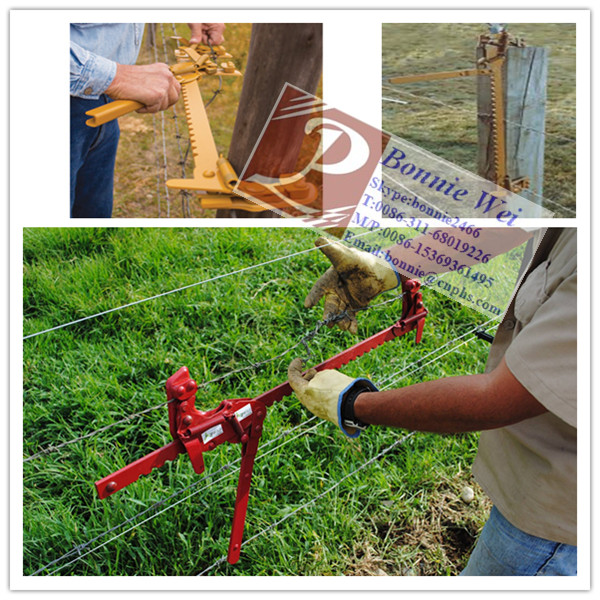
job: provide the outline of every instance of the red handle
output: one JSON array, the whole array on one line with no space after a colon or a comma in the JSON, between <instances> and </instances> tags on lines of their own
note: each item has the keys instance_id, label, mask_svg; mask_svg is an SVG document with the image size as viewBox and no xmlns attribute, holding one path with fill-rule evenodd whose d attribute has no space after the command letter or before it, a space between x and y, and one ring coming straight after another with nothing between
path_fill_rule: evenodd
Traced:
<instances>
[{"instance_id":1,"label":"red handle","mask_svg":"<svg viewBox=\"0 0 600 600\"><path fill-rule=\"evenodd\" d=\"M248 441L242 445L242 456L231 533L227 560L231 564L235 564L239 559L240 555L252 477L254 461L262 432L262 426L266 413L266 406L261 402L254 401L252 405L253 419L248 436Z\"/></svg>"}]
</instances>

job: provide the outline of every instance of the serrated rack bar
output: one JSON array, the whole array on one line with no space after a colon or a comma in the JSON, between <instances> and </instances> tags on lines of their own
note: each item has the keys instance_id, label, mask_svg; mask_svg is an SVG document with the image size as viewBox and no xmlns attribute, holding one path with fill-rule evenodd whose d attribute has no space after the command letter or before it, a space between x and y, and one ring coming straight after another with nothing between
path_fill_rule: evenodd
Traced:
<instances>
[{"instance_id":1,"label":"serrated rack bar","mask_svg":"<svg viewBox=\"0 0 600 600\"><path fill-rule=\"evenodd\" d=\"M158 468L186 452L196 473L201 474L204 470L203 452L209 451L226 442L242 444L242 455L227 562L234 564L239 560L255 456L262 433L263 423L268 407L293 393L291 386L285 382L254 398L240 398L225 400L216 408L205 412L198 410L195 405L198 386L190 377L187 367L182 367L166 381L170 431L173 441L96 482L95 487L100 498L104 499L136 481L140 476L150 474L154 468ZM394 324L317 365L315 370L336 369L350 362L379 346L416 329L415 344L420 342L427 313L423 303L418 280L405 280L403 284L403 311L401 319Z\"/></svg>"}]
</instances>

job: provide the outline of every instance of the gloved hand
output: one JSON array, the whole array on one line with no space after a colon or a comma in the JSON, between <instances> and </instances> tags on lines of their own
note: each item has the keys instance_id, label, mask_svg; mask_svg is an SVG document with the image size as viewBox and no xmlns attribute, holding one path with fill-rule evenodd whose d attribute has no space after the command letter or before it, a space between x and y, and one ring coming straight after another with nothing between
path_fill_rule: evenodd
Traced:
<instances>
[{"instance_id":1,"label":"gloved hand","mask_svg":"<svg viewBox=\"0 0 600 600\"><path fill-rule=\"evenodd\" d=\"M343 433L352 438L358 437L361 430L366 429L367 424L360 422L354 415L353 407L355 399L360 393L378 391L375 385L367 379L363 378L354 379L334 370L326 370L318 372L312 368L302 375L303 362L301 358L295 358L288 367L288 380L300 401L307 409L320 418L327 420L339 426Z\"/></svg>"},{"instance_id":2,"label":"gloved hand","mask_svg":"<svg viewBox=\"0 0 600 600\"><path fill-rule=\"evenodd\" d=\"M357 310L368 305L372 299L381 293L398 287L401 283L401 276L391 266L387 266L384 260L376 257L369 253L348 247L341 243L320 237L314 242L333 264L315 283L304 301L305 308L310 308L316 305L323 296L325 298L323 318L326 320L346 311L347 315L329 326L337 325L343 330L348 330L355 335L359 326L355 315Z\"/></svg>"}]
</instances>

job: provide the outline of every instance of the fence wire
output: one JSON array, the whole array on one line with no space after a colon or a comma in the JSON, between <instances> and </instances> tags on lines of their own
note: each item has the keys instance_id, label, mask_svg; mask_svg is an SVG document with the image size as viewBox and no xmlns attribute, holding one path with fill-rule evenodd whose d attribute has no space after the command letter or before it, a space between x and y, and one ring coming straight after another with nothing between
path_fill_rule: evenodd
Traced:
<instances>
[{"instance_id":1,"label":"fence wire","mask_svg":"<svg viewBox=\"0 0 600 600\"><path fill-rule=\"evenodd\" d=\"M387 85L382 81L382 88L419 101L419 102L426 101L452 110L461 112L470 116L474 116L473 110L445 102L430 94L417 94L401 88L403 86L395 86ZM565 136L544 130L539 130L508 119L504 121L512 127L533 132L548 138L555 139L568 144L576 144L576 139L571 137ZM574 216L576 215L576 210L572 208L536 192L530 189L524 191L541 200L542 205L547 203ZM408 102L393 98L383 97L384 101L408 104ZM477 117L490 117L490 114L477 113Z\"/></svg>"}]
</instances>

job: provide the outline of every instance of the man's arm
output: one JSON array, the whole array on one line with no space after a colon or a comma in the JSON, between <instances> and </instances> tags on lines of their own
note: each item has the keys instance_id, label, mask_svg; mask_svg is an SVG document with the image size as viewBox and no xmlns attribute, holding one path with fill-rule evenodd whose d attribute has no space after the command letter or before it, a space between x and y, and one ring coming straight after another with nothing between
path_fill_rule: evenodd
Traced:
<instances>
[{"instance_id":1,"label":"man's arm","mask_svg":"<svg viewBox=\"0 0 600 600\"><path fill-rule=\"evenodd\" d=\"M455 433L491 429L507 426L542 414L548 410L512 375L503 359L496 369L486 374L459 376L430 381L388 391L363 393L358 396L354 404L354 416L366 424L382 425L420 431L444 433Z\"/></svg>"},{"instance_id":2,"label":"man's arm","mask_svg":"<svg viewBox=\"0 0 600 600\"><path fill-rule=\"evenodd\" d=\"M127 65L117 64L115 77L104 92L114 100L133 100L145 105L136 112L145 113L152 113L167 109L179 99L180 85L165 63L157 63L148 65Z\"/></svg>"},{"instance_id":3,"label":"man's arm","mask_svg":"<svg viewBox=\"0 0 600 600\"><path fill-rule=\"evenodd\" d=\"M117 64L116 74L111 84L106 90L106 94L116 100L133 100L146 105L136 112L143 113L153 113L167 109L178 100L180 92L180 85L165 63L157 63L149 65L125 65ZM215 45L221 44L224 40L223 34L226 26L222 23L190 23L190 43L209 43Z\"/></svg>"},{"instance_id":4,"label":"man's arm","mask_svg":"<svg viewBox=\"0 0 600 600\"><path fill-rule=\"evenodd\" d=\"M312 413L337 425L347 435L355 438L358 434L357 429L363 429L368 425L379 425L421 431L441 433L458 433L503 427L547 412L546 408L514 377L503 360L495 370L487 374L452 377L426 382L384 392L364 390L376 390L376 385L364 378L353 379L335 370L325 370L318 372L313 368L302 374L303 361L297 357L288 366L288 380L302 404Z\"/></svg>"},{"instance_id":5,"label":"man's arm","mask_svg":"<svg viewBox=\"0 0 600 600\"><path fill-rule=\"evenodd\" d=\"M87 50L71 40L70 45L70 95L77 97L91 99L96 99L103 93L115 76L117 63Z\"/></svg>"}]
</instances>

